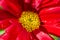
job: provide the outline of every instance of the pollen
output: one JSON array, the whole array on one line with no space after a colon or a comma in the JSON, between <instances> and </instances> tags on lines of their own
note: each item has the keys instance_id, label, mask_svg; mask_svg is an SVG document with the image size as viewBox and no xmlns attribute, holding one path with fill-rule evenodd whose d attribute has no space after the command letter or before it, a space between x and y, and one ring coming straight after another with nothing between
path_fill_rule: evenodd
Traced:
<instances>
[{"instance_id":1,"label":"pollen","mask_svg":"<svg viewBox=\"0 0 60 40\"><path fill-rule=\"evenodd\" d=\"M33 12L28 11L24 11L23 13L22 11L22 14L20 18L19 17L19 21L22 25L24 29L25 28L28 32L32 32L34 30L39 28L40 24L40 20L38 14Z\"/></svg>"}]
</instances>

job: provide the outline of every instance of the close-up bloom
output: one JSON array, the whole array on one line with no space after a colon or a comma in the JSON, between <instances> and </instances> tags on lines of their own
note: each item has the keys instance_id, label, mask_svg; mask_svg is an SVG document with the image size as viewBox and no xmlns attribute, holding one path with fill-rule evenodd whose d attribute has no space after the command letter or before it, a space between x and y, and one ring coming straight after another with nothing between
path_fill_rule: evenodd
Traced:
<instances>
[{"instance_id":1,"label":"close-up bloom","mask_svg":"<svg viewBox=\"0 0 60 40\"><path fill-rule=\"evenodd\" d=\"M0 0L0 40L58 40L58 37L60 37L60 0Z\"/></svg>"}]
</instances>

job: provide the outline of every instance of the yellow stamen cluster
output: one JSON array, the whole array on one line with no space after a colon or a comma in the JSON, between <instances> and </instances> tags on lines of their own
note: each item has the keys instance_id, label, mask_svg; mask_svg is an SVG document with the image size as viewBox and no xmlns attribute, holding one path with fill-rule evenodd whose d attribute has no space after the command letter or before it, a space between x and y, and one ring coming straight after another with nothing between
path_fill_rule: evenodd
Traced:
<instances>
[{"instance_id":1,"label":"yellow stamen cluster","mask_svg":"<svg viewBox=\"0 0 60 40\"><path fill-rule=\"evenodd\" d=\"M19 19L19 22L22 23L23 29L24 27L27 31L31 32L36 29L38 29L40 25L40 21L37 13L35 13L28 11L29 12L25 11L24 11Z\"/></svg>"}]
</instances>

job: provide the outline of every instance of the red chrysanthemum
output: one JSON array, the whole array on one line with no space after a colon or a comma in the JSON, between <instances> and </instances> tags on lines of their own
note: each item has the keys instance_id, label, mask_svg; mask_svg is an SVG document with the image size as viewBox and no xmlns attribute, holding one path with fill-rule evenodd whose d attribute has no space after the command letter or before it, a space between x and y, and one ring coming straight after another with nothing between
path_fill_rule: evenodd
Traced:
<instances>
[{"instance_id":1,"label":"red chrysanthemum","mask_svg":"<svg viewBox=\"0 0 60 40\"><path fill-rule=\"evenodd\" d=\"M0 6L4 7L2 8L4 9L0 9L0 40L53 40L53 38L49 35L52 34L58 36L60 36L60 2L59 4L60 1L58 0L3 0L1 4L3 5L1 5Z\"/></svg>"}]
</instances>

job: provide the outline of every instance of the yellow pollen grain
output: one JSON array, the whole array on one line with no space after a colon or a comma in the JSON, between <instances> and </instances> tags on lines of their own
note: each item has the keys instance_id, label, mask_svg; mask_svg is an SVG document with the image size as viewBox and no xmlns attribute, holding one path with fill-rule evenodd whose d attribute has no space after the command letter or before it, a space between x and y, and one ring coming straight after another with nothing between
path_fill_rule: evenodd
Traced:
<instances>
[{"instance_id":1,"label":"yellow pollen grain","mask_svg":"<svg viewBox=\"0 0 60 40\"><path fill-rule=\"evenodd\" d=\"M40 21L37 13L32 12L28 11L24 11L19 19L19 21L22 25L24 29L25 28L28 32L32 32L33 30L38 29L40 25Z\"/></svg>"}]
</instances>

